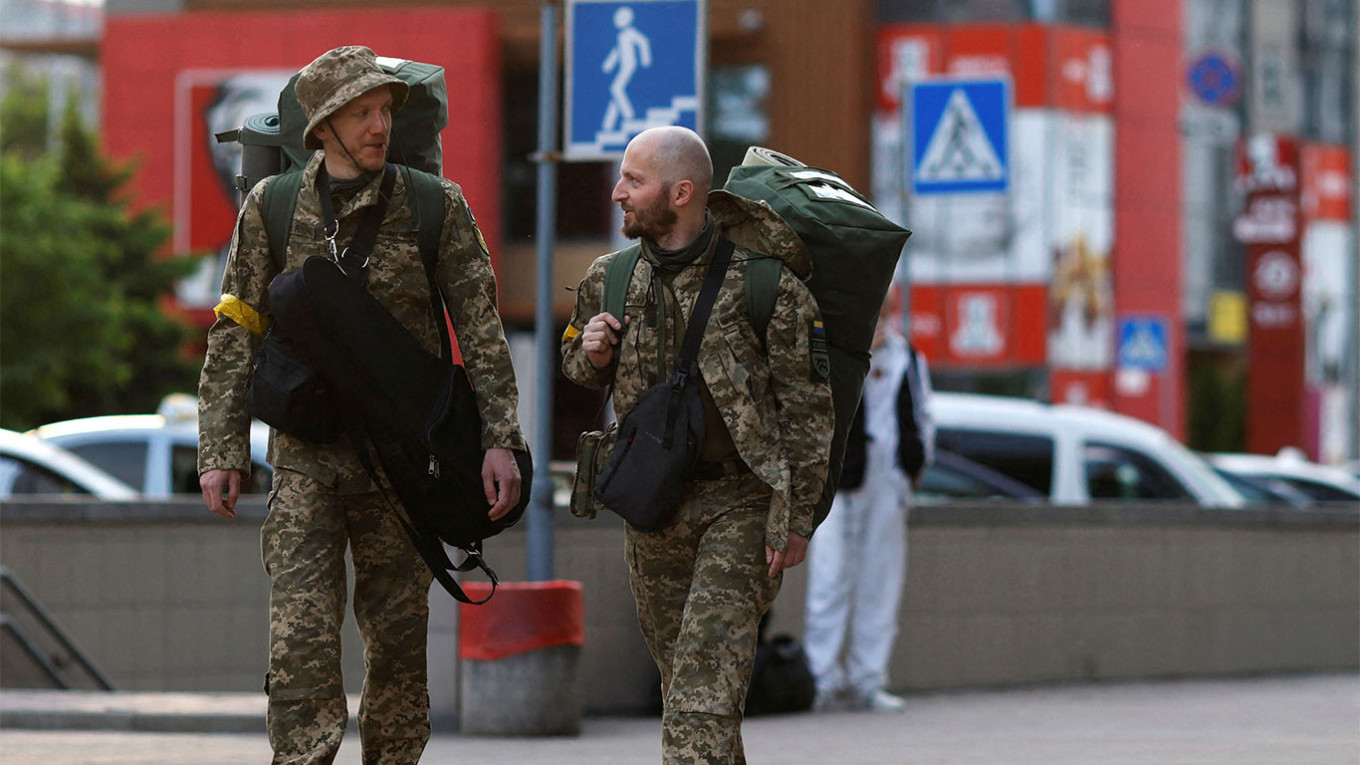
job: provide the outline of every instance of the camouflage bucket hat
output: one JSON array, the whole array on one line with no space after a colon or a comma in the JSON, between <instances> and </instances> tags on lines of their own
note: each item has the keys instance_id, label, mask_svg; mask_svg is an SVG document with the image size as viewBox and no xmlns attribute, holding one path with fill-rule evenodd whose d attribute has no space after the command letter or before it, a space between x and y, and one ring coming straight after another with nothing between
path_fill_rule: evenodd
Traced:
<instances>
[{"instance_id":1,"label":"camouflage bucket hat","mask_svg":"<svg viewBox=\"0 0 1360 765\"><path fill-rule=\"evenodd\" d=\"M365 46L344 46L325 52L300 72L295 88L298 101L309 120L304 133L304 147L309 150L322 149L322 142L313 136L313 129L342 106L368 91L383 85L391 85L393 113L403 107L410 89L402 80L383 71L373 51Z\"/></svg>"}]
</instances>

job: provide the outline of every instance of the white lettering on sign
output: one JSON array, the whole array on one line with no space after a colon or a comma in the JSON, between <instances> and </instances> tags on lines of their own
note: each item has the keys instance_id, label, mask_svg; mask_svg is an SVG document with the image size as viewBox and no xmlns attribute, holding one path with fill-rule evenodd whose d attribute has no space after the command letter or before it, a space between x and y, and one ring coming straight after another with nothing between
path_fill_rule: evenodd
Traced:
<instances>
[{"instance_id":1,"label":"white lettering on sign","mask_svg":"<svg viewBox=\"0 0 1360 765\"><path fill-rule=\"evenodd\" d=\"M1248 244L1264 244L1288 242L1294 239L1297 231L1296 224L1297 205L1291 200L1277 196L1253 199L1246 211L1233 222L1233 232L1238 241Z\"/></svg>"},{"instance_id":2,"label":"white lettering on sign","mask_svg":"<svg viewBox=\"0 0 1360 765\"><path fill-rule=\"evenodd\" d=\"M1285 303L1258 303L1252 306L1251 313L1253 323L1263 329L1279 329L1294 325L1297 320L1297 313L1293 305Z\"/></svg>"}]
</instances>

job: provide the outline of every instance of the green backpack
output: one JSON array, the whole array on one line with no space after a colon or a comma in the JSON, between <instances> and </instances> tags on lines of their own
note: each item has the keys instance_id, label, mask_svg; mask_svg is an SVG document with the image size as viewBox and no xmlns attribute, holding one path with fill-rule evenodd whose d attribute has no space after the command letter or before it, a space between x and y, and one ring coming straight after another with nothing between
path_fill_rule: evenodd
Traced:
<instances>
[{"instance_id":1,"label":"green backpack","mask_svg":"<svg viewBox=\"0 0 1360 765\"><path fill-rule=\"evenodd\" d=\"M807 166L788 156L760 147L751 147L743 164L732 169L724 189L749 199L765 201L796 232L813 257L813 274L807 284L821 311L828 344L835 417L829 472L822 496L814 508L814 529L829 513L839 481L849 429L860 401L864 379L868 372L871 348L879 311L888 292L900 254L911 232L887 219L864 197L834 172ZM770 285L755 285L748 275L747 295L754 320L769 320L779 275L775 273Z\"/></svg>"},{"instance_id":2,"label":"green backpack","mask_svg":"<svg viewBox=\"0 0 1360 765\"><path fill-rule=\"evenodd\" d=\"M724 189L740 196L767 202L798 235L812 255L813 273L808 285L820 308L828 342L835 417L829 472L822 496L814 507L814 529L828 515L839 481L849 429L861 397L863 382L869 368L870 350L880 309L890 286L902 248L911 232L882 216L869 201L833 172L809 167L783 154L752 146L743 165L733 168ZM762 339L776 304L782 261L770 258L751 261L746 274L746 298L754 330ZM635 244L617 254L606 269L603 310L620 316L631 276L641 252Z\"/></svg>"}]
</instances>

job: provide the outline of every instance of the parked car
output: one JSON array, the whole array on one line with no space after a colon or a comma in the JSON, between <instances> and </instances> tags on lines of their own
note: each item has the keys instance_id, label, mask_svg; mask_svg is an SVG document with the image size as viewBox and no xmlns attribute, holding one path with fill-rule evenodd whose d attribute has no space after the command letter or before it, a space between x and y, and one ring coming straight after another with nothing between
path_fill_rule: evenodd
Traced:
<instances>
[{"instance_id":1,"label":"parked car","mask_svg":"<svg viewBox=\"0 0 1360 765\"><path fill-rule=\"evenodd\" d=\"M1286 482L1272 477L1241 475L1219 467L1210 462L1216 473L1243 495L1249 505L1262 505L1277 504L1300 508L1313 504L1314 500Z\"/></svg>"},{"instance_id":2,"label":"parked car","mask_svg":"<svg viewBox=\"0 0 1360 765\"><path fill-rule=\"evenodd\" d=\"M1207 459L1216 467L1249 479L1278 481L1288 485L1316 502L1360 502L1360 480L1343 469L1326 466L1307 460L1301 452L1288 448L1275 455L1220 453L1207 455Z\"/></svg>"},{"instance_id":3,"label":"parked car","mask_svg":"<svg viewBox=\"0 0 1360 765\"><path fill-rule=\"evenodd\" d=\"M84 460L55 445L32 436L0 428L0 498L31 495L85 495L104 500L130 500L139 497L136 490Z\"/></svg>"},{"instance_id":4,"label":"parked car","mask_svg":"<svg viewBox=\"0 0 1360 765\"><path fill-rule=\"evenodd\" d=\"M920 484L914 491L914 501L919 504L935 504L945 502L986 499L1031 501L1046 501L1046 495L1021 482L967 458L945 449L936 449L934 459L922 474Z\"/></svg>"},{"instance_id":5,"label":"parked car","mask_svg":"<svg viewBox=\"0 0 1360 765\"><path fill-rule=\"evenodd\" d=\"M158 414L101 416L69 420L43 425L32 432L40 438L65 448L123 481L147 497L161 498L176 494L200 494L197 467L198 434L196 402L192 396L168 398ZM252 472L241 493L268 493L273 470L266 462L268 427L255 421L251 430Z\"/></svg>"},{"instance_id":6,"label":"parked car","mask_svg":"<svg viewBox=\"0 0 1360 765\"><path fill-rule=\"evenodd\" d=\"M1049 405L1030 400L970 394L936 392L928 404L936 426L936 448L951 451L1027 485L1056 504L1082 505L1102 501L1191 501L1207 507L1237 508L1245 505L1244 497L1213 471L1207 463L1160 428L1140 420L1102 410L1070 405Z\"/></svg>"}]
</instances>

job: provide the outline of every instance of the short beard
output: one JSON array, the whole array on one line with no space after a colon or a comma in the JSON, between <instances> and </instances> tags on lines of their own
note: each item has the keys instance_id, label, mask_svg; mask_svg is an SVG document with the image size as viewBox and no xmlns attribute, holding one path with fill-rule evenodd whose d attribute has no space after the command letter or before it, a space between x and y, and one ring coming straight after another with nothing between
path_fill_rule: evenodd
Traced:
<instances>
[{"instance_id":1,"label":"short beard","mask_svg":"<svg viewBox=\"0 0 1360 765\"><path fill-rule=\"evenodd\" d=\"M670 187L668 183L654 203L646 208L634 208L632 223L626 221L620 229L621 233L629 239L645 238L651 241L656 241L670 232L679 218L677 213L669 207L668 203Z\"/></svg>"}]
</instances>

